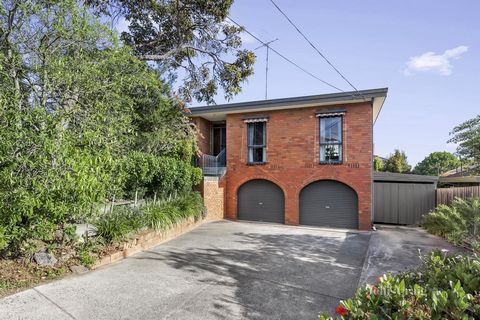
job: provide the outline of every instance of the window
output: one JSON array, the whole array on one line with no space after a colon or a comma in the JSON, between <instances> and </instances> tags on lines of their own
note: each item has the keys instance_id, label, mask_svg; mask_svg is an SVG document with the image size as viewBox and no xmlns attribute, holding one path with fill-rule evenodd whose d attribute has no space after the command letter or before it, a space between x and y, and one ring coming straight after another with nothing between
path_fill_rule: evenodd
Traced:
<instances>
[{"instance_id":1,"label":"window","mask_svg":"<svg viewBox=\"0 0 480 320\"><path fill-rule=\"evenodd\" d=\"M320 118L320 163L338 163L342 162L343 151L342 142L342 124L343 116L325 116Z\"/></svg>"},{"instance_id":2,"label":"window","mask_svg":"<svg viewBox=\"0 0 480 320\"><path fill-rule=\"evenodd\" d=\"M248 163L266 163L266 122L252 122L248 124Z\"/></svg>"}]
</instances>

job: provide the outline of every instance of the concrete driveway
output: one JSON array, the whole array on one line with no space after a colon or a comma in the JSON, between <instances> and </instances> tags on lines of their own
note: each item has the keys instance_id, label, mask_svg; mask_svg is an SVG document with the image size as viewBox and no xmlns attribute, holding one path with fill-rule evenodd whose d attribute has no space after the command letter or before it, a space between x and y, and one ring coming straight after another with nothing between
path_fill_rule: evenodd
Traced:
<instances>
[{"instance_id":1,"label":"concrete driveway","mask_svg":"<svg viewBox=\"0 0 480 320\"><path fill-rule=\"evenodd\" d=\"M79 276L74 276L13 295L0 301L0 319L231 319L316 319L319 312L333 312L339 300L351 297L359 284L388 270L398 268L402 258L384 252L380 244L393 233L404 234L403 230L380 232L373 236L369 233L348 232L265 224L222 221L204 224L193 231L148 251L131 257L116 264ZM401 240L397 237L396 245L402 246ZM415 248L411 247L413 254L418 256Z\"/></svg>"}]
</instances>

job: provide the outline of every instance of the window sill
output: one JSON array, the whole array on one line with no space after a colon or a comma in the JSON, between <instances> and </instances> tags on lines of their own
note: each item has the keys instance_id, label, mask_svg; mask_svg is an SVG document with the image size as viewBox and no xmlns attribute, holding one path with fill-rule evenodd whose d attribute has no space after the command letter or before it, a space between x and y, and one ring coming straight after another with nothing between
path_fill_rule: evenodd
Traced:
<instances>
[{"instance_id":1,"label":"window sill","mask_svg":"<svg viewBox=\"0 0 480 320\"><path fill-rule=\"evenodd\" d=\"M268 163L266 162L247 162L247 166L257 166L265 165Z\"/></svg>"},{"instance_id":2,"label":"window sill","mask_svg":"<svg viewBox=\"0 0 480 320\"><path fill-rule=\"evenodd\" d=\"M342 165L343 163L343 161L334 162L332 161L330 162L326 161L324 162L319 162L320 165Z\"/></svg>"}]
</instances>

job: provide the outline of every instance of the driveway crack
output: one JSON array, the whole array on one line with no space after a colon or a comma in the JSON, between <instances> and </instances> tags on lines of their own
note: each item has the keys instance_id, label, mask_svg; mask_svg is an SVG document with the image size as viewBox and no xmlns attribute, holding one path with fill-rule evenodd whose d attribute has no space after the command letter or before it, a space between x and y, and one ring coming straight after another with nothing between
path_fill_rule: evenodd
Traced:
<instances>
[{"instance_id":1,"label":"driveway crack","mask_svg":"<svg viewBox=\"0 0 480 320\"><path fill-rule=\"evenodd\" d=\"M75 320L77 320L77 318L70 313L69 312L54 301L40 291L36 288L31 289L36 292L41 296L54 305L64 313L70 317L71 318Z\"/></svg>"}]
</instances>

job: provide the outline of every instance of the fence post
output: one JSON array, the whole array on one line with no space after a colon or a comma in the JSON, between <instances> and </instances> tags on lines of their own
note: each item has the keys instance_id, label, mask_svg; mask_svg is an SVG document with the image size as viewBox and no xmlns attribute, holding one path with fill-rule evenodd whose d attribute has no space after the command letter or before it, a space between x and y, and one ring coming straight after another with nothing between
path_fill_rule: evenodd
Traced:
<instances>
[{"instance_id":1,"label":"fence post","mask_svg":"<svg viewBox=\"0 0 480 320\"><path fill-rule=\"evenodd\" d=\"M135 208L137 207L138 197L138 188L135 192L134 209Z\"/></svg>"},{"instance_id":2,"label":"fence post","mask_svg":"<svg viewBox=\"0 0 480 320\"><path fill-rule=\"evenodd\" d=\"M115 201L115 194L113 194L111 205L110 213L114 212L113 211L113 209Z\"/></svg>"}]
</instances>

